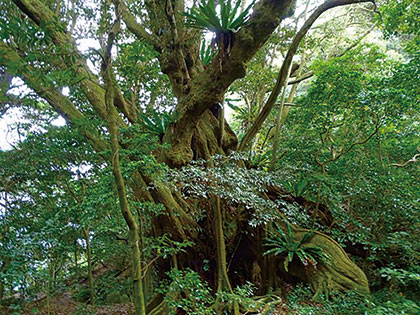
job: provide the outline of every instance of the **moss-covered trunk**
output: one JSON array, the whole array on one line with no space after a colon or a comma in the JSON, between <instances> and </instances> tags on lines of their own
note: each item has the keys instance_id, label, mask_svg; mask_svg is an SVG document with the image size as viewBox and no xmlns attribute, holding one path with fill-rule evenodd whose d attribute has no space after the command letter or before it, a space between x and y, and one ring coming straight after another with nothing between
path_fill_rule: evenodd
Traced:
<instances>
[{"instance_id":1,"label":"moss-covered trunk","mask_svg":"<svg viewBox=\"0 0 420 315\"><path fill-rule=\"evenodd\" d=\"M297 276L310 284L316 296L321 293L327 293L332 290L337 291L353 290L363 294L369 293L369 288L367 279L364 273L349 257L341 246L329 236L319 232L315 232L306 246L316 246L321 248L328 258L325 262L320 261L315 267L302 268L302 265L296 265L294 270ZM296 228L294 234L299 241L308 230Z\"/></svg>"},{"instance_id":2,"label":"moss-covered trunk","mask_svg":"<svg viewBox=\"0 0 420 315\"><path fill-rule=\"evenodd\" d=\"M264 294L270 289L276 289L280 286L281 278L286 274L280 257L264 256L265 249L262 245L266 237L266 227L253 228L248 223L248 219L252 210L238 205L233 216L229 210L228 200L221 200L216 204L215 211L206 218L193 226L186 224L173 224L174 220L188 222L188 215L194 206L203 208L203 204L214 205L213 201L205 200L201 203L194 205L183 200L178 192L167 192L163 194L156 191L152 193L156 202L160 202L171 206L172 219L166 220L160 220L161 231L171 232L169 234L189 238L195 242L195 247L179 257L180 268L189 267L200 273L215 289L220 288L230 291L232 287L244 284L248 281L252 282L260 289L260 293ZM369 289L366 277L362 270L355 265L339 244L325 234L315 232L309 244L321 248L328 255L329 259L327 263L319 262L316 268L306 268L297 261L293 261L288 274L310 284L316 294L333 290L353 290L363 293L368 293ZM183 146L191 152L192 159L202 159L210 161L214 154L227 154L236 149L237 143L236 137L226 123L223 141L217 142L220 131L218 116L208 110L195 125L190 142L183 143ZM307 231L295 226L295 237L298 241ZM204 272L204 260L210 260L210 270ZM174 215L177 209L182 209L182 214ZM281 194L275 188L278 199ZM279 224L285 226L285 222L280 220ZM229 232L223 229L229 225Z\"/></svg>"},{"instance_id":3,"label":"moss-covered trunk","mask_svg":"<svg viewBox=\"0 0 420 315\"><path fill-rule=\"evenodd\" d=\"M139 241L140 241L140 235L142 235L138 221L131 211L128 199L125 180L122 175L120 164L120 147L118 138L119 134L118 128L116 123L118 114L114 106L114 88L111 71L111 51L113 40L114 40L110 34L108 44L102 68L103 75L106 86L105 93L106 115L110 139L112 172L116 184L120 208L122 214L129 230L129 242L131 249L132 263L133 300L135 307L135 311L136 315L146 315L146 309L143 288L142 265L142 258Z\"/></svg>"},{"instance_id":4,"label":"moss-covered trunk","mask_svg":"<svg viewBox=\"0 0 420 315\"><path fill-rule=\"evenodd\" d=\"M13 0L17 8L42 30L53 45L70 49L73 62L62 62L68 59L56 59L51 64L71 73L67 86L74 86L73 77L82 78L76 84L87 100L75 102L61 93L60 89L53 89L44 85L32 63L26 61L14 47L5 42L0 42L0 50L5 57L0 63L22 72L16 74L23 79L28 86L47 102L71 124L78 126L98 154L105 156L113 171L122 213L129 229L132 254L134 297L137 314L145 314L144 299L142 285L142 254L139 243L140 227L130 207L127 196L126 180L122 175L119 163L119 150L122 143L127 144L119 133L119 128L138 121L141 105L126 101L120 88L112 65L111 48L120 31L119 26L122 18L126 26L140 42L147 42L153 46L158 54L161 71L168 75L173 92L177 99L177 119L167 129L162 141L170 147L160 152L158 158L172 167L180 167L194 160L202 159L210 161L214 154L226 155L238 148L238 139L223 118L219 107L226 92L235 80L245 76L247 64L256 54L284 19L293 15L296 0L260 0L256 2L251 15L234 36L235 40L229 50L220 47L218 54L207 66L202 65L199 55L201 35L197 30L185 27L183 12L187 10L185 1L148 0L139 12L148 16L140 18L134 15L124 1L113 0L116 20L110 29L106 28L99 38L105 39L108 31L108 39L101 52L103 82L90 70L82 53L73 53L77 48L76 42L61 23L62 19L41 0ZM196 245L177 257L179 267L189 267L202 274L216 290L219 276L224 273L224 282L234 285L252 281L265 290L278 286L277 276L281 274L277 259L263 256L264 229L251 227L248 223L251 209L238 205L235 214L229 213L226 200L220 200L220 209L215 212L209 211L206 218L196 223L190 214L195 206L184 200L179 192L171 191L165 183L158 183L139 171L134 174L130 184L136 200L144 200L165 205L166 212L153 219L153 229L147 232L155 236L166 234L177 240L190 239ZM327 288L354 289L364 293L368 291L365 276L350 260L338 244L326 236L317 234L311 241L313 245L323 248L331 257L331 262L316 269L297 273L311 284L317 293ZM258 132L274 106L280 89L284 84L289 67L302 39L318 17L330 8L369 0L335 0L326 2L316 9L296 34L287 53L276 84L271 94L256 120L242 140L241 149L245 147ZM108 125L109 139L95 125L89 123L91 110ZM209 271L204 271L203 263L204 258L212 261ZM90 110L81 110L79 104L91 104ZM111 155L105 155L111 145ZM138 23L141 19L147 24Z\"/></svg>"}]
</instances>

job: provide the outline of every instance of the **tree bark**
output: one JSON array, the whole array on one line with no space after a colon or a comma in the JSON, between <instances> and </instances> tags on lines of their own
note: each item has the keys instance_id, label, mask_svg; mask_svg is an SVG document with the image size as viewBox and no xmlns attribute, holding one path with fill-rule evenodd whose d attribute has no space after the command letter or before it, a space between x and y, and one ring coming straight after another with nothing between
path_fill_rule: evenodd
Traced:
<instances>
[{"instance_id":1,"label":"tree bark","mask_svg":"<svg viewBox=\"0 0 420 315\"><path fill-rule=\"evenodd\" d=\"M88 279L89 293L90 301L89 299L90 304L94 305L95 303L95 293L93 275L92 256L91 252L90 241L89 230L85 228L83 230L83 234L85 239L86 245L86 250L88 266L88 273L87 277Z\"/></svg>"},{"instance_id":2,"label":"tree bark","mask_svg":"<svg viewBox=\"0 0 420 315\"><path fill-rule=\"evenodd\" d=\"M175 108L179 119L168 126L162 142L170 145L169 150L160 150L158 159L172 167L180 167L194 160L203 159L209 162L215 154L226 155L238 147L237 137L221 115L215 115L213 111L223 99L225 92L235 80L245 75L246 65L266 41L283 19L293 14L295 0L280 1L266 0L258 1L249 20L235 35L235 41L229 54L220 54L206 69L200 64L197 46L195 32L182 27L182 23L174 23L181 1L171 2L176 6L175 13L167 12L166 1L156 0L147 1L146 10L157 19L154 24L147 28L138 23L123 1L113 0L114 4L120 8L122 17L128 28L138 39L150 42L158 52L162 72L168 75L178 102ZM269 279L277 269L276 259L265 259L262 251L263 233L247 224L253 209L237 208L238 215L222 217L224 202L217 197L214 213L216 234L212 230L211 216L197 223L190 214L194 206L182 198L179 192L172 191L163 183L154 180L137 170L129 182L136 199L163 204L167 212L153 219L153 235L157 236L167 233L177 240L190 239L196 243L195 247L179 257L178 262L181 266L201 270L203 266L195 257L214 257L217 265L208 272L210 280L216 278L214 288L232 290L232 284L242 284L253 276L256 281L270 281L270 286L275 286L276 282ZM125 100L114 79L111 62L111 49L113 40L110 36L104 58L102 71L105 87L89 69L81 54L75 53L77 67L63 63L62 68L71 70L74 75L90 79L80 81L80 87L97 116L107 123L110 139L109 143L93 126L89 125L81 111L57 89L45 88L32 73L40 72L26 64L24 59L8 43L0 42L0 53L7 58L0 59L0 66L8 62L22 65L20 76L33 90L75 126L82 118L86 124L80 129L96 150L102 154L110 145L112 154L103 156L111 165L117 189L121 212L128 227L132 258L132 271L134 300L137 314L146 314L142 282L141 250L139 240L142 231L129 206L125 181L121 173L119 154L120 145L118 128L136 120L138 108ZM366 277L350 260L339 245L325 235L316 234L311 241L313 245L322 247L331 257L331 263L305 273L301 276L310 283L317 293L327 288L352 289L368 293ZM316 19L325 11L333 7L354 3L364 2L368 0L331 0L318 7L296 35L280 71L277 83L254 125L247 133L239 147L241 151L258 132L271 110L284 83L287 71L300 42ZM40 0L12 0L37 25L45 24L47 35L56 46L69 46L76 50L75 42L59 23L60 19ZM227 219L236 228L228 235L223 228ZM212 252L213 244L204 244L203 240L216 240L216 258ZM234 252L227 244L240 244ZM163 26L171 31L162 33L158 26ZM232 262L228 271L227 260ZM253 239L249 235L260 235ZM262 276L266 270L272 271ZM298 235L302 232L296 227ZM153 189L148 188L153 183Z\"/></svg>"},{"instance_id":3,"label":"tree bark","mask_svg":"<svg viewBox=\"0 0 420 315\"><path fill-rule=\"evenodd\" d=\"M306 246L316 246L322 248L323 252L327 254L329 258L326 262L320 261L315 267L303 268L300 264L290 271L303 280L309 283L315 293L315 297L322 293L328 294L331 291L341 291L352 290L362 294L366 294L370 292L367 279L364 273L349 257L339 244L330 237L320 232L315 232L312 238ZM309 231L304 229L295 229L295 235L297 242Z\"/></svg>"},{"instance_id":4,"label":"tree bark","mask_svg":"<svg viewBox=\"0 0 420 315\"><path fill-rule=\"evenodd\" d=\"M132 250L132 270L133 292L133 296L135 307L136 315L145 315L146 311L142 278L141 253L139 242L139 238L142 233L134 215L132 213L130 209L125 184L120 167L118 133L117 120L118 114L114 106L115 92L111 73L112 69L111 64L111 49L117 32L112 29L109 36L102 68L102 72L106 87L105 92L106 116L108 125L108 129L110 137L112 171L117 188L118 195L121 211L124 218L129 229L129 239Z\"/></svg>"}]
</instances>

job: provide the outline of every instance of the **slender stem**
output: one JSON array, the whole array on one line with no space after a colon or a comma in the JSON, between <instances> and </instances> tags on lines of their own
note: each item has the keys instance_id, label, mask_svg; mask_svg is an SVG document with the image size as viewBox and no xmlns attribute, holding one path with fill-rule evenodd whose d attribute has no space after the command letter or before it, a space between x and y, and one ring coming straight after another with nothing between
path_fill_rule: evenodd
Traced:
<instances>
[{"instance_id":1,"label":"slender stem","mask_svg":"<svg viewBox=\"0 0 420 315\"><path fill-rule=\"evenodd\" d=\"M220 197L215 195L215 204L214 208L215 212L216 243L217 249L217 277L218 283L217 288L217 292L227 291L233 294L232 286L231 286L227 272L227 261L225 243L224 239L223 224L223 217L222 215ZM239 314L239 307L237 301L234 304L234 315Z\"/></svg>"},{"instance_id":2,"label":"slender stem","mask_svg":"<svg viewBox=\"0 0 420 315\"><path fill-rule=\"evenodd\" d=\"M89 288L90 304L93 305L95 304L95 295L93 277L92 255L91 251L90 242L89 231L86 227L83 231L84 236L86 243L86 250L88 266L88 282Z\"/></svg>"},{"instance_id":3,"label":"slender stem","mask_svg":"<svg viewBox=\"0 0 420 315\"><path fill-rule=\"evenodd\" d=\"M132 273L134 302L136 315L146 315L142 278L141 255L140 244L139 244L141 232L140 227L130 209L125 185L120 166L119 149L117 120L118 114L114 104L115 94L114 84L112 78L111 51L116 34L119 32L119 20L117 20L109 34L104 59L102 66L102 73L106 87L105 92L106 118L110 137L111 151L112 172L116 183L121 212L129 229L129 239L132 250Z\"/></svg>"},{"instance_id":4,"label":"slender stem","mask_svg":"<svg viewBox=\"0 0 420 315\"><path fill-rule=\"evenodd\" d=\"M277 159L277 152L278 148L279 136L284 107L286 94L287 84L290 74L292 66L290 64L288 71L284 86L283 85L283 90L281 98L280 108L276 121L276 125L274 134L273 147L271 166L272 171L275 167Z\"/></svg>"}]
</instances>

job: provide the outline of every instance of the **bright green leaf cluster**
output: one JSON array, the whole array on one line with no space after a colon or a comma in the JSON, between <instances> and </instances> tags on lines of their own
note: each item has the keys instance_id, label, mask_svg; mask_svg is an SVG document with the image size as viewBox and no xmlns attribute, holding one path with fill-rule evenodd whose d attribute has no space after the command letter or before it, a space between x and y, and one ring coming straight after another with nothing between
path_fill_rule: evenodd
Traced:
<instances>
[{"instance_id":1,"label":"bright green leaf cluster","mask_svg":"<svg viewBox=\"0 0 420 315\"><path fill-rule=\"evenodd\" d=\"M286 255L284 262L284 268L288 273L288 266L293 260L296 255L305 266L311 265L315 267L319 260L326 262L328 258L327 254L323 252L322 248L315 246L306 245L311 239L313 235L313 231L309 231L299 240L295 239L294 233L291 225L287 223L287 233L284 232L282 228L277 226L274 232L271 232L271 238L267 239L265 246L272 248L265 252L265 255L273 254L276 255Z\"/></svg>"},{"instance_id":2,"label":"bright green leaf cluster","mask_svg":"<svg viewBox=\"0 0 420 315\"><path fill-rule=\"evenodd\" d=\"M255 0L244 10L238 15L242 0L237 0L235 5L232 5L232 0L220 1L220 14L217 10L215 0L201 0L201 4L197 7L191 9L190 13L185 13L187 20L187 25L204 30L208 30L217 34L230 32L235 32L246 23L250 9L254 6Z\"/></svg>"}]
</instances>

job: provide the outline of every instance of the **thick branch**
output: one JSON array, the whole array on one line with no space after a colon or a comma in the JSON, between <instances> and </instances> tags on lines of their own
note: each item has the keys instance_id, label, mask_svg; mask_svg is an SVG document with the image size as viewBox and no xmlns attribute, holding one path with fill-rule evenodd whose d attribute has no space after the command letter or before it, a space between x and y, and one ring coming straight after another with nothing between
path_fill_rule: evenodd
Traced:
<instances>
[{"instance_id":1,"label":"thick branch","mask_svg":"<svg viewBox=\"0 0 420 315\"><path fill-rule=\"evenodd\" d=\"M47 88L43 86L41 81L35 76L36 70L30 66L28 66L22 58L13 49L3 42L0 41L0 54L3 58L0 58L0 66L7 66L12 63L16 69L16 65L20 65L20 73L14 73L17 75L32 89L41 97L45 99L66 121L77 126L79 125L82 132L91 142L94 148L98 151L103 151L106 147L103 141L99 138L99 134L93 126L88 126L87 124L88 120L84 116L69 99L62 94L59 90L51 88Z\"/></svg>"},{"instance_id":2,"label":"thick branch","mask_svg":"<svg viewBox=\"0 0 420 315\"><path fill-rule=\"evenodd\" d=\"M267 40L272 33L284 18L291 15L294 10L295 0L289 0L283 1L261 0L255 5L254 11L247 24L243 26L239 32L235 34L235 38L233 46L230 52L225 54L220 53L207 68L192 79L190 83L189 93L180 98L177 108L180 117L177 123L167 131L164 140L173 146L164 159L167 162L172 165L182 165L188 162L192 157L192 153L190 144L194 128L198 120L206 110L221 102L225 91L235 80L245 75L246 64L255 54Z\"/></svg>"},{"instance_id":3,"label":"thick branch","mask_svg":"<svg viewBox=\"0 0 420 315\"><path fill-rule=\"evenodd\" d=\"M296 79L288 81L288 83L286 84L291 85L296 84L301 82L310 78L314 75L314 72L312 71L310 71L308 72Z\"/></svg>"},{"instance_id":4,"label":"thick branch","mask_svg":"<svg viewBox=\"0 0 420 315\"><path fill-rule=\"evenodd\" d=\"M235 41L230 53L224 56L221 64L217 57L214 61L192 84L197 89L191 89L194 91L198 89L200 93L193 93L190 97L191 102L187 112L197 119L207 108L220 101L220 97L233 81L245 75L246 64L262 46L284 18L291 15L294 10L295 1L291 0L282 1L262 0L255 5L254 11L250 18L248 23L242 27L240 31L235 36ZM202 87L206 87L208 93L201 93ZM210 95L215 95L212 99L208 100Z\"/></svg>"},{"instance_id":5,"label":"thick branch","mask_svg":"<svg viewBox=\"0 0 420 315\"><path fill-rule=\"evenodd\" d=\"M75 51L74 55L76 60L73 64L69 58L63 60L59 64L60 67L67 69L71 69L77 77L84 78L80 83L80 86L87 98L101 118L106 119L105 98L105 90L99 83L96 77L89 69L82 55L77 52L77 47L73 39L69 33L65 31L65 27L60 23L59 19L45 4L38 0L12 0L33 22L39 26L42 24L48 32L46 32L56 46L71 46L71 51ZM120 117L116 117L119 125L124 125L124 123Z\"/></svg>"},{"instance_id":6,"label":"thick branch","mask_svg":"<svg viewBox=\"0 0 420 315\"><path fill-rule=\"evenodd\" d=\"M366 2L371 2L371 0L330 0L321 5L314 11L295 36L286 56L279 73L276 84L266 103L252 126L243 138L240 144L239 149L240 151L244 150L247 145L257 133L273 108L276 102L277 98L286 79L288 69L297 50L300 43L311 27L321 14L330 9L336 7L350 4Z\"/></svg>"},{"instance_id":7,"label":"thick branch","mask_svg":"<svg viewBox=\"0 0 420 315\"><path fill-rule=\"evenodd\" d=\"M122 18L128 29L140 40L146 41L147 42L156 47L160 46L159 45L159 41L153 35L148 33L142 25L137 22L134 16L129 10L127 6L125 5L124 1L116 0L114 0L114 4L120 8Z\"/></svg>"},{"instance_id":8,"label":"thick branch","mask_svg":"<svg viewBox=\"0 0 420 315\"><path fill-rule=\"evenodd\" d=\"M133 103L125 99L120 89L117 85L114 85L114 97L115 97L114 101L116 106L124 115L131 123L135 123L137 121L138 117L138 108L135 107Z\"/></svg>"}]
</instances>

